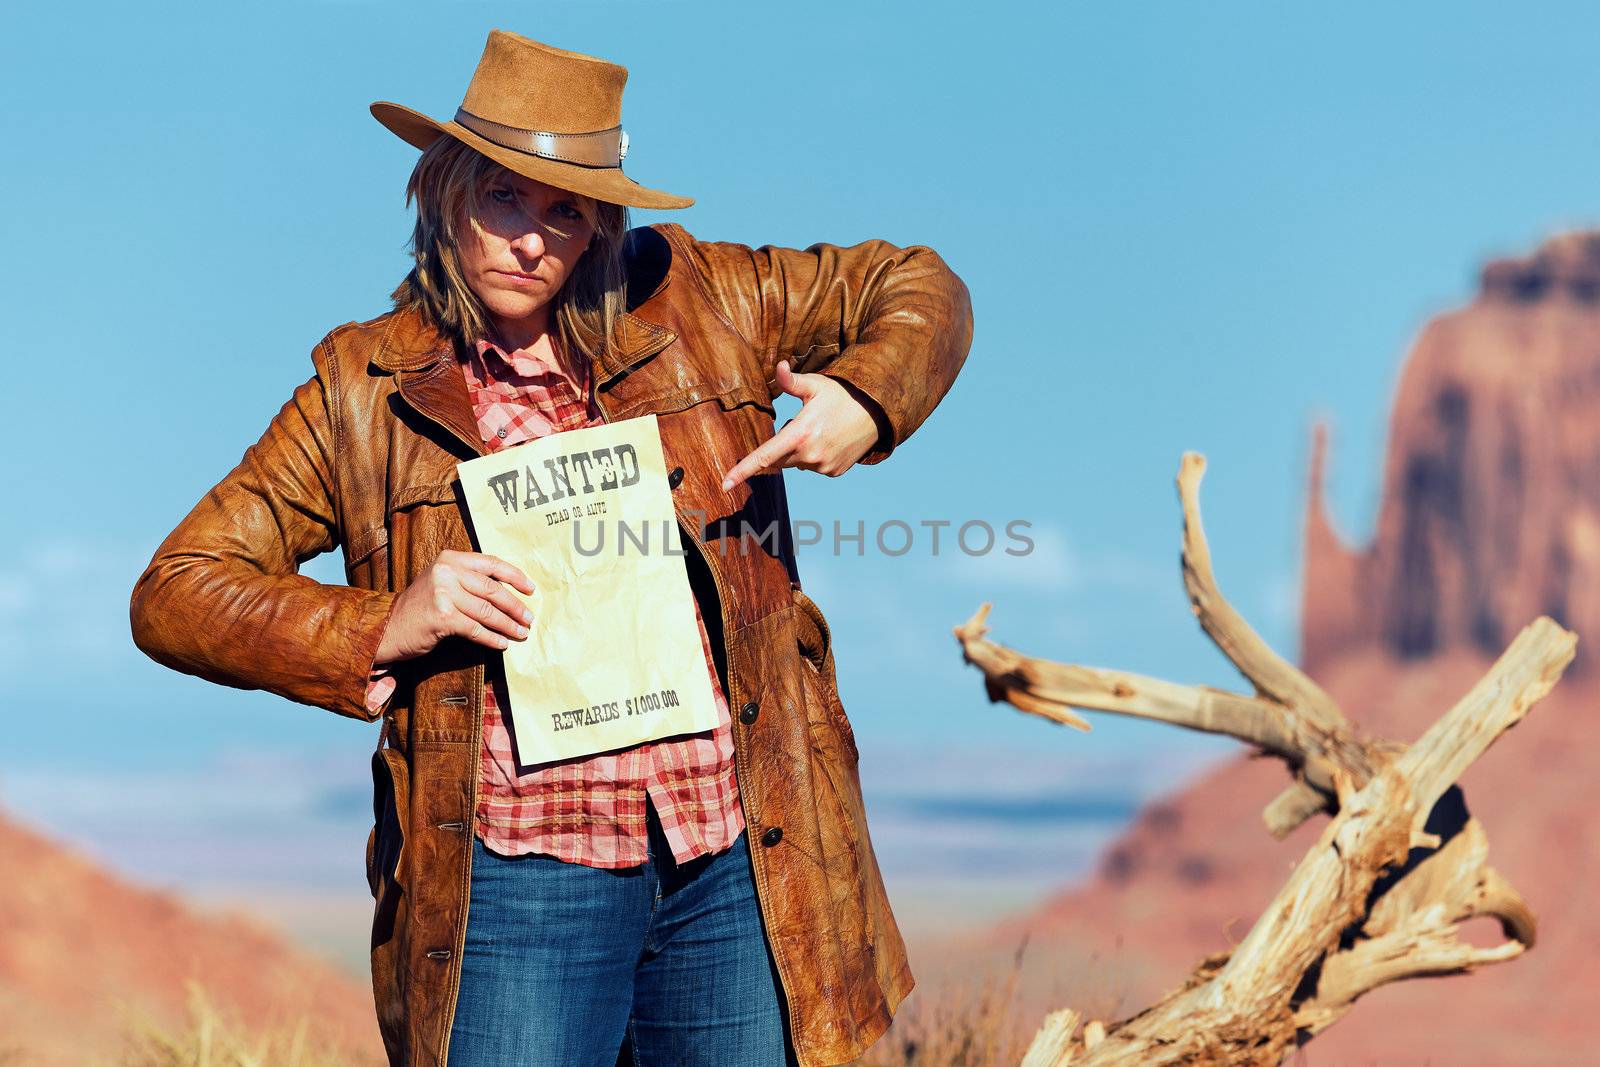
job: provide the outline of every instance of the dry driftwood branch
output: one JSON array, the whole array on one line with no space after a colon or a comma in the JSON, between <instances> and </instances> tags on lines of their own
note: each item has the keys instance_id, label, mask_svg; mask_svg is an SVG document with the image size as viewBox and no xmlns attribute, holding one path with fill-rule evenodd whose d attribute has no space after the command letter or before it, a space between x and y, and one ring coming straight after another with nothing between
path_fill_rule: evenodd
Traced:
<instances>
[{"instance_id":1,"label":"dry driftwood branch","mask_svg":"<svg viewBox=\"0 0 1600 1067\"><path fill-rule=\"evenodd\" d=\"M1223 596L1216 581L1198 504L1198 488L1206 466L1202 455L1190 452L1183 456L1177 481L1183 509L1183 579L1193 610L1208 635L1262 695L1287 708L1308 725L1330 733L1348 728L1345 717L1332 698L1305 674L1274 652Z\"/></svg>"},{"instance_id":2,"label":"dry driftwood branch","mask_svg":"<svg viewBox=\"0 0 1600 1067\"><path fill-rule=\"evenodd\" d=\"M1365 740L1321 687L1270 648L1223 596L1214 574L1199 511L1198 487L1206 465L1202 456L1186 452L1177 480L1183 511L1183 577L1193 610L1204 630L1257 691L1254 697L1035 659L980 639L986 632L987 604L955 631L969 660L983 669L991 701L1005 700L1020 709L1088 731L1089 724L1071 710L1072 706L1156 719L1188 728L1231 736L1285 759L1296 779L1262 814L1273 835L1283 837L1309 817L1334 806L1334 769L1342 769L1359 787L1388 757L1388 747Z\"/></svg>"},{"instance_id":3,"label":"dry driftwood branch","mask_svg":"<svg viewBox=\"0 0 1600 1067\"><path fill-rule=\"evenodd\" d=\"M1526 626L1481 681L1411 746L1362 736L1323 690L1269 647L1222 596L1213 572L1197 504L1203 457L1185 454L1178 481L1184 516L1183 578L1200 625L1257 690L1251 696L1032 658L988 640L988 603L954 630L967 660L981 669L990 699L1087 730L1075 707L1139 716L1237 738L1286 761L1296 780L1266 808L1268 826L1281 835L1323 809L1335 815L1254 927L1232 951L1203 960L1181 987L1138 1014L1108 1026L1092 1021L1077 1035L1078 1014L1065 1008L1046 1018L1024 1065L1276 1064L1348 1011L1359 997L1394 980L1461 972L1517 956L1534 944L1537 922L1520 895L1487 864L1487 839L1454 784L1470 764L1551 689L1573 657L1577 637L1545 616ZM1461 923L1480 917L1498 918L1507 940L1491 949L1476 948L1457 937Z\"/></svg>"}]
</instances>

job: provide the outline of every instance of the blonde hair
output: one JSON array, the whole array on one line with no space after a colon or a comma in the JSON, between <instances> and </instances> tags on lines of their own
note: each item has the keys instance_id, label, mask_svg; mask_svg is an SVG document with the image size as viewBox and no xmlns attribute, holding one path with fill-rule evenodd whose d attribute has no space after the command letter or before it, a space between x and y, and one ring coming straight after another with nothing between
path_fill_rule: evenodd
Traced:
<instances>
[{"instance_id":1,"label":"blonde hair","mask_svg":"<svg viewBox=\"0 0 1600 1067\"><path fill-rule=\"evenodd\" d=\"M415 265L390 295L396 309L416 307L464 352L486 334L489 323L486 308L464 278L456 248L463 235L457 220L464 217L475 230L487 189L506 168L453 137L441 135L421 154L406 184L406 204L416 204L417 216L409 247ZM625 307L627 286L622 244L629 225L628 207L573 193L574 203L594 228L594 236L552 301L553 320L562 348L596 359L612 344L616 322Z\"/></svg>"}]
</instances>

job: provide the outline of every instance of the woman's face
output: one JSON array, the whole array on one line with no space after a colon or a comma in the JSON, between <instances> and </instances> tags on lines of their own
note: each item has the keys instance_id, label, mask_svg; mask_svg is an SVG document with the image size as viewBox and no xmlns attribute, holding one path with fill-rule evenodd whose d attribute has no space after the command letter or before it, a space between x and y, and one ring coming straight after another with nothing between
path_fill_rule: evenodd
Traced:
<instances>
[{"instance_id":1,"label":"woman's face","mask_svg":"<svg viewBox=\"0 0 1600 1067\"><path fill-rule=\"evenodd\" d=\"M579 210L577 194L503 170L484 191L482 212L474 228L465 216L457 220L462 242L456 251L467 282L495 319L508 323L535 318L542 321L547 317L547 304L559 291L591 240L595 228Z\"/></svg>"}]
</instances>

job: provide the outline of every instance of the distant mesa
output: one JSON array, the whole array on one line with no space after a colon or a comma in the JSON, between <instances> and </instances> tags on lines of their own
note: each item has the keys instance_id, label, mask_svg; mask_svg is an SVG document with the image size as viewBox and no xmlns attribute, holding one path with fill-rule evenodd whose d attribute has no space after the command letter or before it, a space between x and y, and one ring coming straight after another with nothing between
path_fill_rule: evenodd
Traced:
<instances>
[{"instance_id":1,"label":"distant mesa","mask_svg":"<svg viewBox=\"0 0 1600 1067\"><path fill-rule=\"evenodd\" d=\"M1313 674L1360 647L1379 648L1407 660L1422 660L1456 647L1497 655L1524 624L1543 613L1580 634L1578 658L1569 677L1594 668L1596 649L1582 637L1600 634L1600 233L1573 233L1552 239L1527 258L1496 260L1483 269L1481 294L1470 305L1430 321L1407 359L1392 410L1376 535L1370 547L1354 551L1334 531L1322 492L1327 434L1316 428L1305 531L1302 664Z\"/></svg>"},{"instance_id":2,"label":"distant mesa","mask_svg":"<svg viewBox=\"0 0 1600 1067\"><path fill-rule=\"evenodd\" d=\"M314 1046L334 1051L350 1066L384 1061L368 984L244 917L203 915L180 903L172 894L133 886L68 848L0 817L0 855L6 862L0 880L0 1062L36 1065L118 1062L134 1020L143 1018L166 1033L185 1034L189 1025L188 984L195 981L225 1021L236 1021L243 1034L288 1033L303 1023Z\"/></svg>"},{"instance_id":3,"label":"distant mesa","mask_svg":"<svg viewBox=\"0 0 1600 1067\"><path fill-rule=\"evenodd\" d=\"M1497 300L1522 304L1564 299L1583 304L1600 303L1600 233L1579 232L1561 235L1548 241L1528 257L1493 260L1483 268L1481 279L1481 297L1485 300Z\"/></svg>"}]
</instances>

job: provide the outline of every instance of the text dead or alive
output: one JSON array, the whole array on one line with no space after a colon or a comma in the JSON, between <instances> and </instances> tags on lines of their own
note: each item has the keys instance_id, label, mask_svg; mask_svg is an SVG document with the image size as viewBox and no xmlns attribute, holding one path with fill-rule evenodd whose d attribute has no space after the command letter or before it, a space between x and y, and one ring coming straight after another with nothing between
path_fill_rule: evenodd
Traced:
<instances>
[{"instance_id":1,"label":"text dead or alive","mask_svg":"<svg viewBox=\"0 0 1600 1067\"><path fill-rule=\"evenodd\" d=\"M674 688L630 698L622 702L613 701L591 705L587 707L552 713L553 729L559 731L616 720L620 717L641 715L666 708L679 706L679 698Z\"/></svg>"},{"instance_id":2,"label":"text dead or alive","mask_svg":"<svg viewBox=\"0 0 1600 1067\"><path fill-rule=\"evenodd\" d=\"M640 479L639 461L634 447L626 443L610 447L570 453L543 460L549 492L545 490L533 468L524 464L520 472L515 468L489 478L488 483L507 515L515 511L534 508L582 494L616 490L636 484ZM576 475L582 486L575 488L572 479Z\"/></svg>"}]
</instances>

